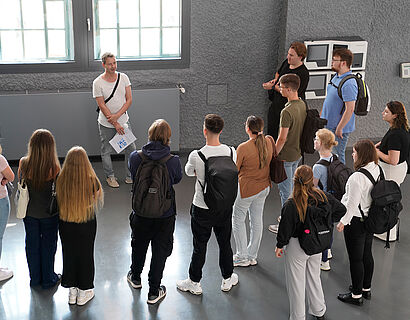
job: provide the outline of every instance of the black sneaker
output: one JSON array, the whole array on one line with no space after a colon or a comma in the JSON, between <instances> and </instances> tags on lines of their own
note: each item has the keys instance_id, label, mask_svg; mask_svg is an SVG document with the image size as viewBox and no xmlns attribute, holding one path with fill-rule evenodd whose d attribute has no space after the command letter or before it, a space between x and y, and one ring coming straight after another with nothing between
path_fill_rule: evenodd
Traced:
<instances>
[{"instance_id":1,"label":"black sneaker","mask_svg":"<svg viewBox=\"0 0 410 320\"><path fill-rule=\"evenodd\" d=\"M149 293L147 303L150 304L154 304L158 302L160 300L166 296L166 287L163 285L161 285L159 289L157 294L153 294Z\"/></svg>"},{"instance_id":2,"label":"black sneaker","mask_svg":"<svg viewBox=\"0 0 410 320\"><path fill-rule=\"evenodd\" d=\"M127 280L134 289L137 289L142 288L141 280L140 277L137 278L133 276L132 271L130 270L127 275Z\"/></svg>"},{"instance_id":3,"label":"black sneaker","mask_svg":"<svg viewBox=\"0 0 410 320\"><path fill-rule=\"evenodd\" d=\"M349 293L343 294L339 294L337 298L341 301L347 303L360 306L363 305L363 299L362 297L358 298L353 298L352 294L350 291Z\"/></svg>"}]
</instances>

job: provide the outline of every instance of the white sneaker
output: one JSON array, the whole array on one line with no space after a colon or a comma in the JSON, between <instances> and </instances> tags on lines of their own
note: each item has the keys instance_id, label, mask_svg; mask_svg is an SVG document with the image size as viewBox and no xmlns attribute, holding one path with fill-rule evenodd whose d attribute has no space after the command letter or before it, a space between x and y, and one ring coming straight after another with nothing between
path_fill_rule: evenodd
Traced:
<instances>
[{"instance_id":1,"label":"white sneaker","mask_svg":"<svg viewBox=\"0 0 410 320\"><path fill-rule=\"evenodd\" d=\"M13 273L12 271L7 269L8 268L1 268L0 271L0 281L3 281L11 278L12 276L13 278Z\"/></svg>"},{"instance_id":2,"label":"white sneaker","mask_svg":"<svg viewBox=\"0 0 410 320\"><path fill-rule=\"evenodd\" d=\"M249 259L250 265L253 266L257 265L258 263L256 259Z\"/></svg>"},{"instance_id":3,"label":"white sneaker","mask_svg":"<svg viewBox=\"0 0 410 320\"><path fill-rule=\"evenodd\" d=\"M133 181L131 177L126 177L124 181L125 181L126 184L132 184L133 182Z\"/></svg>"},{"instance_id":4,"label":"white sneaker","mask_svg":"<svg viewBox=\"0 0 410 320\"><path fill-rule=\"evenodd\" d=\"M72 305L77 303L78 289L79 288L74 287L70 287L69 290L69 294L68 303Z\"/></svg>"},{"instance_id":5,"label":"white sneaker","mask_svg":"<svg viewBox=\"0 0 410 320\"><path fill-rule=\"evenodd\" d=\"M94 297L94 291L93 289L85 290L78 289L77 304L77 305L81 306L84 305Z\"/></svg>"},{"instance_id":6,"label":"white sneaker","mask_svg":"<svg viewBox=\"0 0 410 320\"><path fill-rule=\"evenodd\" d=\"M236 273L232 273L231 277L227 279L223 279L222 281L221 288L222 291L227 292L231 290L232 286L236 285L237 284L239 280L238 281L238 276Z\"/></svg>"},{"instance_id":7,"label":"white sneaker","mask_svg":"<svg viewBox=\"0 0 410 320\"><path fill-rule=\"evenodd\" d=\"M332 259L333 256L332 255L331 249L328 249L328 259Z\"/></svg>"},{"instance_id":8,"label":"white sneaker","mask_svg":"<svg viewBox=\"0 0 410 320\"><path fill-rule=\"evenodd\" d=\"M119 186L119 185L116 178L113 176L111 176L106 179L108 185L113 188L118 188Z\"/></svg>"},{"instance_id":9,"label":"white sneaker","mask_svg":"<svg viewBox=\"0 0 410 320\"><path fill-rule=\"evenodd\" d=\"M321 261L320 269L324 271L330 271L331 269L329 260L325 262Z\"/></svg>"},{"instance_id":10,"label":"white sneaker","mask_svg":"<svg viewBox=\"0 0 410 320\"><path fill-rule=\"evenodd\" d=\"M250 265L250 261L248 259L239 257L236 253L233 257L233 265L236 267L246 267Z\"/></svg>"},{"instance_id":11,"label":"white sneaker","mask_svg":"<svg viewBox=\"0 0 410 320\"><path fill-rule=\"evenodd\" d=\"M202 288L200 282L195 282L193 281L189 278L188 278L184 280L180 280L176 282L176 285L178 289L185 292L189 291L191 293L195 295L201 295L202 293Z\"/></svg>"},{"instance_id":12,"label":"white sneaker","mask_svg":"<svg viewBox=\"0 0 410 320\"><path fill-rule=\"evenodd\" d=\"M278 232L279 224L275 224L273 225L269 225L268 230L272 232L277 234Z\"/></svg>"}]
</instances>

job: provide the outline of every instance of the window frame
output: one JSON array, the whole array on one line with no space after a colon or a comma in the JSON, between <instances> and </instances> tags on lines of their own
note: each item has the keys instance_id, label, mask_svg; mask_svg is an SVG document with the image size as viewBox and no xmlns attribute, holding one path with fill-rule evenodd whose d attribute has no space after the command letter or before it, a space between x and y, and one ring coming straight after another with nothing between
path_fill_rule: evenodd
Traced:
<instances>
[{"instance_id":1,"label":"window frame","mask_svg":"<svg viewBox=\"0 0 410 320\"><path fill-rule=\"evenodd\" d=\"M84 72L101 70L101 61L94 59L94 41L92 0L72 0L74 45L74 61L67 61L32 63L16 63L4 64L0 63L0 73L7 74L32 73L80 72ZM118 59L121 70L138 70L161 69L178 69L189 68L190 62L190 24L191 0L182 0L181 39L181 58L140 59L138 60Z\"/></svg>"}]
</instances>

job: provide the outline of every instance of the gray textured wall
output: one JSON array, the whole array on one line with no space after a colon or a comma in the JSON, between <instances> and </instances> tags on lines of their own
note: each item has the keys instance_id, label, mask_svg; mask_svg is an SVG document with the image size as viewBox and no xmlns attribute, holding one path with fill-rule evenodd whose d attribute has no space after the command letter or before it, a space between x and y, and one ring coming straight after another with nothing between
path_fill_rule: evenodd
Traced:
<instances>
[{"instance_id":1,"label":"gray textured wall","mask_svg":"<svg viewBox=\"0 0 410 320\"><path fill-rule=\"evenodd\" d=\"M357 121L358 130L352 135L351 143L359 137L381 137L388 127L382 122L380 114L386 102L392 99L400 100L409 105L409 80L398 78L399 62L410 61L410 31L408 27L410 13L408 0L348 0L344 1L336 0L298 1L294 0L222 1L210 0L206 1L192 0L191 9L191 64L189 69L127 71L134 88L143 87L147 88L167 87L182 83L186 89L186 94L181 96L180 122L181 137L180 148L185 149L194 148L203 144L201 133L203 116L210 112L217 112L226 119L226 127L222 137L224 142L231 144L238 144L246 138L243 128L243 122L250 113L266 116L268 104L266 93L261 87L262 82L270 79L277 65L277 61L283 59L288 45L291 41L310 38L318 39L322 37L358 35L369 41L369 47L366 77L372 93L373 107L371 114ZM98 72L73 73L0 75L0 91L48 90L65 89L71 90L89 88ZM207 105L207 84L226 84L228 88L227 104ZM314 100L312 106L320 107L322 102ZM5 115L1 109L1 122Z\"/></svg>"},{"instance_id":2,"label":"gray textured wall","mask_svg":"<svg viewBox=\"0 0 410 320\"><path fill-rule=\"evenodd\" d=\"M223 133L223 142L237 145L245 139L243 124L247 116L251 113L265 116L267 108L266 94L260 84L269 79L277 62L279 19L282 0L241 1L243 0L221 1L212 0L208 1L192 0L191 9L191 64L189 69L175 70L157 70L127 71L134 88L141 87L167 87L182 83L187 91L181 96L180 113L180 148L185 149L194 148L203 144L202 130L203 116L212 111L220 114L226 119L226 128ZM93 79L100 73L90 72L88 73L60 73L0 75L0 91L75 89L91 88ZM207 84L228 84L228 99L226 105L207 105Z\"/></svg>"},{"instance_id":3,"label":"gray textured wall","mask_svg":"<svg viewBox=\"0 0 410 320\"><path fill-rule=\"evenodd\" d=\"M410 101L409 93L410 85L410 79L403 79L399 77L399 63L410 61L410 31L409 27L410 13L410 2L406 0L347 0L343 1L337 0L326 0L306 1L288 0L288 14L286 28L286 42L289 43L296 39L314 39L349 36L359 36L368 41L368 56L366 66L366 78L372 98L372 108L370 114L365 117L357 117L356 130L351 136L349 143L351 146L359 138L373 138L383 136L389 126L381 119L381 113L388 101L393 100L402 101L409 111ZM312 100L311 105L320 108L324 100Z\"/></svg>"}]
</instances>

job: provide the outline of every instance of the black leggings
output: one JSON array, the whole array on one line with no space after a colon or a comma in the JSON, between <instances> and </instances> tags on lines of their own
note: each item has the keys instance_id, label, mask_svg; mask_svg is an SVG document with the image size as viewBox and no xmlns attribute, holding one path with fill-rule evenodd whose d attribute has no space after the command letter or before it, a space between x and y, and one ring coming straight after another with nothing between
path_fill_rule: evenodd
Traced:
<instances>
[{"instance_id":1,"label":"black leggings","mask_svg":"<svg viewBox=\"0 0 410 320\"><path fill-rule=\"evenodd\" d=\"M352 292L356 295L362 294L362 289L370 289L374 268L374 262L372 254L372 248L373 234L370 233L365 229L364 224L358 217L353 217L350 225L345 225L344 232L345 241L350 263L350 270L353 288Z\"/></svg>"}]
</instances>

